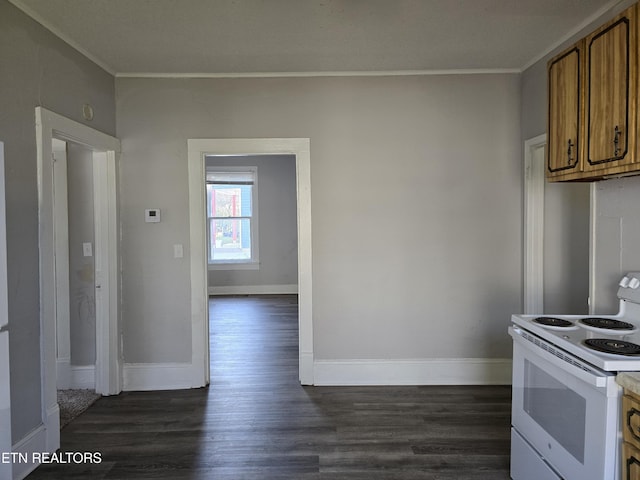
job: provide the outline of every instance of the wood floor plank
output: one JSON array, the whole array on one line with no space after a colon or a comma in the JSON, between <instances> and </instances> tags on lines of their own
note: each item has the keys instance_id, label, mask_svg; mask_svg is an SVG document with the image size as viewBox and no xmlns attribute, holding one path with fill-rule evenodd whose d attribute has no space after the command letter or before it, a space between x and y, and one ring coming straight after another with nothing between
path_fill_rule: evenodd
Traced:
<instances>
[{"instance_id":1,"label":"wood floor plank","mask_svg":"<svg viewBox=\"0 0 640 480\"><path fill-rule=\"evenodd\" d=\"M122 479L221 480L265 479L272 480L490 480L508 479L511 388L497 386L302 387L298 381L298 335L297 296L214 297L210 302L211 386L202 389L156 392L126 392L118 396L102 398L61 432L62 451L98 451L104 460L100 465L42 465L28 479L81 479L118 480Z\"/></svg>"}]
</instances>

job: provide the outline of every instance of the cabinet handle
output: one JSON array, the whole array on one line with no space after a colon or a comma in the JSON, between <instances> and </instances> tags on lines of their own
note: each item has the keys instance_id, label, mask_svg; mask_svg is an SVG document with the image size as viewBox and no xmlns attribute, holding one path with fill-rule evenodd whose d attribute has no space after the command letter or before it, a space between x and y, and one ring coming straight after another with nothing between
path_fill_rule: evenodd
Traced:
<instances>
[{"instance_id":1,"label":"cabinet handle","mask_svg":"<svg viewBox=\"0 0 640 480\"><path fill-rule=\"evenodd\" d=\"M615 126L614 133L614 141L613 139L614 147L614 157L618 157L620 153L620 145L619 147L620 141L620 136L622 132L619 127L620 126Z\"/></svg>"},{"instance_id":2,"label":"cabinet handle","mask_svg":"<svg viewBox=\"0 0 640 480\"><path fill-rule=\"evenodd\" d=\"M574 159L572 157L572 150L575 145L570 138L567 143L567 164L570 165L571 165Z\"/></svg>"}]
</instances>

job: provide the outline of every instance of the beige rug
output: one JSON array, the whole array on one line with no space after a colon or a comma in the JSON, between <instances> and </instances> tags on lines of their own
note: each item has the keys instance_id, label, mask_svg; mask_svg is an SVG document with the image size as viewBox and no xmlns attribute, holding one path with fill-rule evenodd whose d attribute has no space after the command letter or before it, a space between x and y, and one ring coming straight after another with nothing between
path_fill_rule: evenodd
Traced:
<instances>
[{"instance_id":1,"label":"beige rug","mask_svg":"<svg viewBox=\"0 0 640 480\"><path fill-rule=\"evenodd\" d=\"M95 391L80 389L71 389L69 390L58 390L57 394L59 409L60 407L60 427L61 429L92 405L101 395L95 393Z\"/></svg>"}]
</instances>

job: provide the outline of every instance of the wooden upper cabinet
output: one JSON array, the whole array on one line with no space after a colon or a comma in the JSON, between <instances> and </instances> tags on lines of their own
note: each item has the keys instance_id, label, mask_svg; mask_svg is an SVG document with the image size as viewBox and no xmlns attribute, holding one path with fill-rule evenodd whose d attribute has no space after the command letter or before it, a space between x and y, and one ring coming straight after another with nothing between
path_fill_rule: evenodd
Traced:
<instances>
[{"instance_id":1,"label":"wooden upper cabinet","mask_svg":"<svg viewBox=\"0 0 640 480\"><path fill-rule=\"evenodd\" d=\"M582 148L582 140L581 129L583 113L582 108L582 77L584 57L584 42L580 42L548 62L548 120L547 159L547 177L561 176L573 172L579 171Z\"/></svg>"},{"instance_id":2,"label":"wooden upper cabinet","mask_svg":"<svg viewBox=\"0 0 640 480\"><path fill-rule=\"evenodd\" d=\"M586 108L587 112L586 125L586 160L583 170L588 171L611 168L613 174L616 167L628 165L635 161L635 133L637 102L637 35L636 6L634 5L622 14L587 37L585 41L587 54Z\"/></svg>"},{"instance_id":3,"label":"wooden upper cabinet","mask_svg":"<svg viewBox=\"0 0 640 480\"><path fill-rule=\"evenodd\" d=\"M638 5L635 4L567 50L550 60L548 64L548 97L547 178L551 181L568 181L595 180L614 175L640 174L640 163L637 150L639 98L638 89Z\"/></svg>"}]
</instances>

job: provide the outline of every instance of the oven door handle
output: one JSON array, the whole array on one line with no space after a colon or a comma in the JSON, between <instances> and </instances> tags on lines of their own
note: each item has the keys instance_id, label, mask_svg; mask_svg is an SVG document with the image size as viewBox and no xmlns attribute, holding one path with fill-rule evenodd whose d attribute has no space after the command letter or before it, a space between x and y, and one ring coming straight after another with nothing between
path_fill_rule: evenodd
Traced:
<instances>
[{"instance_id":1,"label":"oven door handle","mask_svg":"<svg viewBox=\"0 0 640 480\"><path fill-rule=\"evenodd\" d=\"M531 341L524 337L524 331L517 326L509 327L509 333L516 343L524 347L536 355L564 371L590 385L597 388L607 388L607 378L615 375L597 369L586 364L575 357L554 346L542 341L540 343L547 346L553 351L550 351L535 344Z\"/></svg>"}]
</instances>

